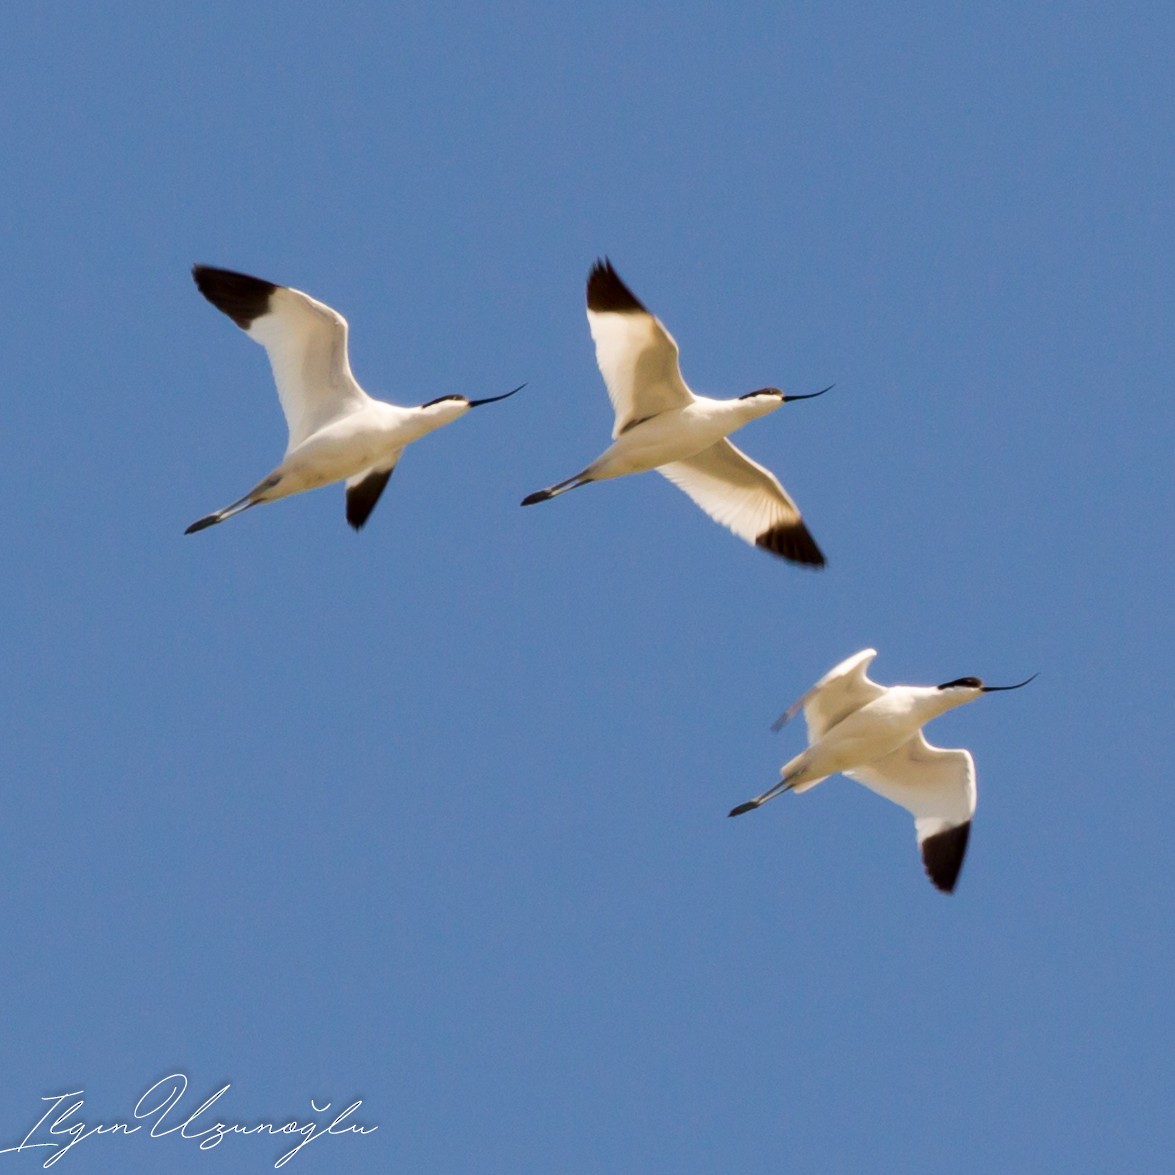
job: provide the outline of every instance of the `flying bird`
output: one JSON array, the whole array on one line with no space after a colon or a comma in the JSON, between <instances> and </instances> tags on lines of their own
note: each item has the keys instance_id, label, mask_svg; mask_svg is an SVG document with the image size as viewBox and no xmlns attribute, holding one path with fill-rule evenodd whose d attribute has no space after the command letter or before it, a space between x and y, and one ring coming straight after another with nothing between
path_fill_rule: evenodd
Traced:
<instances>
[{"instance_id":1,"label":"flying bird","mask_svg":"<svg viewBox=\"0 0 1175 1175\"><path fill-rule=\"evenodd\" d=\"M589 483L655 469L692 498L706 513L746 541L791 561L820 568L826 561L802 520L799 509L774 475L733 446L728 434L789 402L824 394L786 395L778 388L762 388L730 401L697 396L686 386L679 368L677 343L659 320L651 314L622 281L608 260L596 262L587 281L587 316L599 366L616 415L612 445L577 475L527 496L521 505L535 504Z\"/></svg>"},{"instance_id":2,"label":"flying bird","mask_svg":"<svg viewBox=\"0 0 1175 1175\"><path fill-rule=\"evenodd\" d=\"M923 725L938 715L978 698L983 693L1022 688L1037 675L1013 686L987 686L977 677L964 677L936 686L882 686L867 677L867 669L877 654L874 649L864 649L837 665L786 711L772 728L778 730L802 708L807 723L809 747L782 767L780 781L764 793L730 811L729 817L742 814L787 791L804 792L839 771L913 814L925 872L939 890L953 892L963 861L976 805L976 778L973 758L967 749L945 749L929 744L922 732Z\"/></svg>"},{"instance_id":3,"label":"flying bird","mask_svg":"<svg viewBox=\"0 0 1175 1175\"><path fill-rule=\"evenodd\" d=\"M347 346L348 324L338 312L300 291L229 270L196 265L191 272L199 291L267 351L289 432L288 446L281 464L237 501L193 523L184 533L200 531L254 506L342 480L346 482L346 518L355 531L363 527L377 503L406 445L463 415L471 408L507 398L526 385L499 396L473 401L462 395L447 395L417 407L403 407L372 398L358 385L350 369Z\"/></svg>"}]
</instances>

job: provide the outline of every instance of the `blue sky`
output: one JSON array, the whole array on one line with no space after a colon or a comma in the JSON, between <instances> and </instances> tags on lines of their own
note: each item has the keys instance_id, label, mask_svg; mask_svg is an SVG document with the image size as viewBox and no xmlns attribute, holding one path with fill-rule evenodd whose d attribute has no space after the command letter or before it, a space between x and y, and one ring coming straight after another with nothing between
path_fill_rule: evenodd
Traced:
<instances>
[{"instance_id":1,"label":"blue sky","mask_svg":"<svg viewBox=\"0 0 1175 1175\"><path fill-rule=\"evenodd\" d=\"M311 1120L310 1104L350 1105L374 1134L317 1139L284 1168L309 1172L1144 1171L1172 1149L1170 658L1172 647L1172 13L1166 4L363 5L12 6L0 20L5 405L3 656L0 1146L18 1145L52 1095L83 1089L88 1123L125 1121L155 1081L185 1073L187 1111L230 1082L214 1113L232 1122ZM603 254L679 340L685 377L700 392L837 389L749 427L738 443L782 475L830 563L809 574L742 545L655 475L593 487L529 511L520 497L578 469L605 445L612 420L583 315L583 280ZM349 531L338 487L271 505L192 538L183 527L241 494L278 461L286 435L263 353L197 295L188 271L199 260L304 288L349 317L354 371L370 392L402 403L528 389L411 447L364 533ZM943 716L930 737L974 751L981 791L968 862L950 899L924 880L907 815L841 778L736 822L725 811L769 784L803 739L769 723L829 666L871 644L881 682L1040 678L1028 689ZM57 1171L267 1171L289 1142L232 1136L212 1151L145 1131L81 1141ZM44 1150L0 1154L0 1173L39 1170Z\"/></svg>"}]
</instances>

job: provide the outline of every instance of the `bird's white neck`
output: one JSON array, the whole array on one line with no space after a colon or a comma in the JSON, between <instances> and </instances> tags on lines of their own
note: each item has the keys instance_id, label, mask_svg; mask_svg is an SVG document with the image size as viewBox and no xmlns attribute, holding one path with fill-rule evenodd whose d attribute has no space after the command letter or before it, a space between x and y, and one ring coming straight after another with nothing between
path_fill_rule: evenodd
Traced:
<instances>
[{"instance_id":1,"label":"bird's white neck","mask_svg":"<svg viewBox=\"0 0 1175 1175\"><path fill-rule=\"evenodd\" d=\"M471 409L468 400L461 398L447 398L421 406L413 411L413 424L417 430L417 435L421 436L450 423L467 413Z\"/></svg>"},{"instance_id":2,"label":"bird's white neck","mask_svg":"<svg viewBox=\"0 0 1175 1175\"><path fill-rule=\"evenodd\" d=\"M751 421L770 414L782 406L783 401L777 397L756 396L743 399L724 400L696 397L699 404L703 406L706 414L728 425L726 432L731 432Z\"/></svg>"},{"instance_id":3,"label":"bird's white neck","mask_svg":"<svg viewBox=\"0 0 1175 1175\"><path fill-rule=\"evenodd\" d=\"M937 687L906 686L911 694L911 706L925 721L971 701L980 696L980 691L976 689L960 688L941 689Z\"/></svg>"}]
</instances>

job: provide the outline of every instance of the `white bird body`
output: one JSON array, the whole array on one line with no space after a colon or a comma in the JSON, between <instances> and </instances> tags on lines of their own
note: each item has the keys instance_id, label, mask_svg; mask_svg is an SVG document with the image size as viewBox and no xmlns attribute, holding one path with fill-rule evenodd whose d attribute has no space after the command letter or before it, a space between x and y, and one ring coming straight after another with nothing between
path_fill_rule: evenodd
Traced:
<instances>
[{"instance_id":1,"label":"white bird body","mask_svg":"<svg viewBox=\"0 0 1175 1175\"><path fill-rule=\"evenodd\" d=\"M734 400L720 400L694 395L680 375L677 344L661 322L641 304L606 261L596 263L587 282L587 315L599 366L615 411L612 446L575 476L526 497L521 504L530 505L593 482L656 469L686 493L712 517L745 540L790 560L819 567L825 560L803 522L798 508L772 473L740 452L727 438L751 420L771 413L788 401L810 396L786 396L777 388L764 388Z\"/></svg>"},{"instance_id":2,"label":"white bird body","mask_svg":"<svg viewBox=\"0 0 1175 1175\"><path fill-rule=\"evenodd\" d=\"M280 475L281 483L266 500L293 494L348 478L374 468L392 469L406 445L451 422L468 411L468 403L449 400L415 409L408 409L369 397L366 404L326 424L290 450L272 476Z\"/></svg>"},{"instance_id":3,"label":"white bird body","mask_svg":"<svg viewBox=\"0 0 1175 1175\"><path fill-rule=\"evenodd\" d=\"M978 698L982 693L1019 688L1027 681L1015 686L985 686L978 678L963 678L935 687L911 686L882 686L868 678L867 670L877 651L867 648L838 664L781 717L777 729L804 709L810 746L781 767L780 782L756 798L731 810L730 816L742 814L787 791L804 792L835 773L843 773L911 813L927 873L938 888L952 892L964 858L977 799L974 761L968 750L938 748L928 743L921 728L938 715Z\"/></svg>"},{"instance_id":4,"label":"white bird body","mask_svg":"<svg viewBox=\"0 0 1175 1175\"><path fill-rule=\"evenodd\" d=\"M286 454L281 464L236 502L192 524L186 533L204 529L251 507L339 481L347 482L347 520L357 530L365 525L406 445L465 414L471 408L506 396L473 401L463 396L448 396L417 407L403 407L370 397L355 380L348 362L346 320L333 309L302 292L231 271L196 265L192 274L201 293L267 350L289 433Z\"/></svg>"},{"instance_id":5,"label":"white bird body","mask_svg":"<svg viewBox=\"0 0 1175 1175\"><path fill-rule=\"evenodd\" d=\"M775 411L784 404L781 398L757 397L753 400L724 401L695 395L690 402L681 407L667 410L647 419L632 423L581 475L591 480L604 480L629 474L654 470L675 462L688 460L707 450L750 421Z\"/></svg>"},{"instance_id":6,"label":"white bird body","mask_svg":"<svg viewBox=\"0 0 1175 1175\"><path fill-rule=\"evenodd\" d=\"M793 780L791 790L798 792L806 791L832 774L843 773L863 764L873 763L895 751L920 731L924 724L933 718L972 699L960 690L941 691L937 687L891 686L885 693L844 718L815 743L787 763L780 774Z\"/></svg>"}]
</instances>

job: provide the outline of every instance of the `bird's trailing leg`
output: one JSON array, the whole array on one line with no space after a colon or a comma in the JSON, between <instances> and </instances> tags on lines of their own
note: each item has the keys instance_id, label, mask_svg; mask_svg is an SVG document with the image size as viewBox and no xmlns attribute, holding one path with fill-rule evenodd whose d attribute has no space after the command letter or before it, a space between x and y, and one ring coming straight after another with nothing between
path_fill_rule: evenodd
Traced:
<instances>
[{"instance_id":1,"label":"bird's trailing leg","mask_svg":"<svg viewBox=\"0 0 1175 1175\"><path fill-rule=\"evenodd\" d=\"M215 525L240 512L259 504L257 500L247 496L236 502L193 523L185 530L184 534L191 534Z\"/></svg>"},{"instance_id":2,"label":"bird's trailing leg","mask_svg":"<svg viewBox=\"0 0 1175 1175\"><path fill-rule=\"evenodd\" d=\"M589 483L593 479L588 476L586 470L564 481L542 490L534 492L522 500L521 505L525 506L548 500L570 490Z\"/></svg>"},{"instance_id":3,"label":"bird's trailing leg","mask_svg":"<svg viewBox=\"0 0 1175 1175\"><path fill-rule=\"evenodd\" d=\"M185 534L192 534L217 524L267 500L263 495L275 486L280 479L275 476L271 476L260 483L242 498L220 510L198 520L185 529Z\"/></svg>"},{"instance_id":4,"label":"bird's trailing leg","mask_svg":"<svg viewBox=\"0 0 1175 1175\"><path fill-rule=\"evenodd\" d=\"M777 784L753 799L737 806L728 813L728 817L740 815L757 808L768 801L792 789L799 774L798 771L781 778Z\"/></svg>"}]
</instances>

